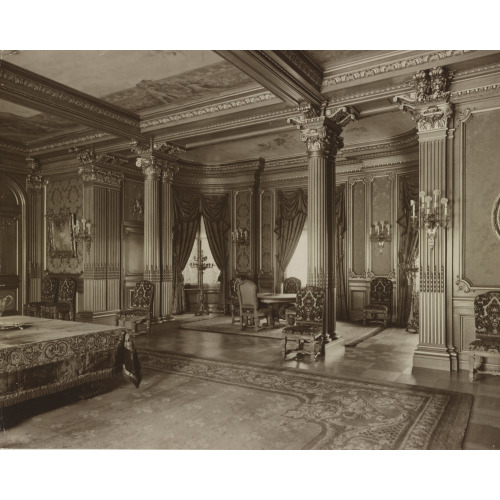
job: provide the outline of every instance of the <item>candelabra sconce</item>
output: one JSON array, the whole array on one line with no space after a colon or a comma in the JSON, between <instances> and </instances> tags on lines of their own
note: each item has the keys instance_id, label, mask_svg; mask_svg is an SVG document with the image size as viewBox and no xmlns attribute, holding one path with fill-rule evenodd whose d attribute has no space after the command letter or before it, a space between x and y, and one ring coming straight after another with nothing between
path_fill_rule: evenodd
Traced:
<instances>
[{"instance_id":1,"label":"candelabra sconce","mask_svg":"<svg viewBox=\"0 0 500 500\"><path fill-rule=\"evenodd\" d=\"M239 228L232 232L232 236L233 242L234 243L238 246L248 246L249 244L249 231L245 228Z\"/></svg>"},{"instance_id":2,"label":"candelabra sconce","mask_svg":"<svg viewBox=\"0 0 500 500\"><path fill-rule=\"evenodd\" d=\"M385 242L389 242L392 241L391 234L391 225L383 221L378 221L370 227L370 240L373 242L377 242L379 247L379 252L382 254Z\"/></svg>"},{"instance_id":3,"label":"candelabra sconce","mask_svg":"<svg viewBox=\"0 0 500 500\"><path fill-rule=\"evenodd\" d=\"M412 213L411 218L414 227L418 229L424 226L428 239L428 246L433 249L435 244L435 240L438 228L447 228L449 220L448 211L448 204L449 200L446 198L440 198L441 190L433 190L433 196L428 196L424 190L419 193L420 202L418 216L416 213L416 200L411 200Z\"/></svg>"},{"instance_id":4,"label":"candelabra sconce","mask_svg":"<svg viewBox=\"0 0 500 500\"><path fill-rule=\"evenodd\" d=\"M91 252L90 251L92 238L91 233L91 223L87 220L83 218L80 220L76 219L76 215L73 222L73 236L75 241L79 244L86 244L87 253Z\"/></svg>"},{"instance_id":5,"label":"candelabra sconce","mask_svg":"<svg viewBox=\"0 0 500 500\"><path fill-rule=\"evenodd\" d=\"M194 261L190 263L190 267L198 269L199 276L200 292L199 301L200 301L198 314L197 312L195 316L206 315L211 314L207 306L205 301L205 297L203 285L203 274L206 268L213 268L214 264L207 262L208 258L207 256L204 256L202 251L200 251L200 256L194 256Z\"/></svg>"}]
</instances>

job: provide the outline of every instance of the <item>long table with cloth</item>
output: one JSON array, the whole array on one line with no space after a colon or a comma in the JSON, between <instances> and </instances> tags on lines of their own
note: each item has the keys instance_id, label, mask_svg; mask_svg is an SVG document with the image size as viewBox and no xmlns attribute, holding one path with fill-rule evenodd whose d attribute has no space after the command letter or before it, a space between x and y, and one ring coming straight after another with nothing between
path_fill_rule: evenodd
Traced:
<instances>
[{"instance_id":1,"label":"long table with cloth","mask_svg":"<svg viewBox=\"0 0 500 500\"><path fill-rule=\"evenodd\" d=\"M122 371L125 378L138 387L141 379L141 371L138 357L131 336L126 330L112 326L21 316L9 316L0 319L0 408L10 406L26 400L68 389L89 382L106 379Z\"/></svg>"}]
</instances>

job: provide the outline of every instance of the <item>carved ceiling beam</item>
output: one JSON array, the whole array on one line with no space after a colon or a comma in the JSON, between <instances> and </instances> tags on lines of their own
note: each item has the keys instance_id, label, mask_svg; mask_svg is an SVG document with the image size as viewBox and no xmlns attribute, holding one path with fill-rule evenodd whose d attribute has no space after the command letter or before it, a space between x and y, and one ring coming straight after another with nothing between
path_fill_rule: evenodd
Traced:
<instances>
[{"instance_id":1,"label":"carved ceiling beam","mask_svg":"<svg viewBox=\"0 0 500 500\"><path fill-rule=\"evenodd\" d=\"M315 107L320 108L327 100L320 92L323 75L322 69L302 51L269 51L247 50L233 51L225 50L216 52L286 102L296 106L306 101Z\"/></svg>"},{"instance_id":2,"label":"carved ceiling beam","mask_svg":"<svg viewBox=\"0 0 500 500\"><path fill-rule=\"evenodd\" d=\"M140 134L140 120L138 115L114 106L100 99L96 98L14 65L3 60L0 69L0 98L33 109L69 119L77 125L84 124L98 130L105 131L117 136L139 138Z\"/></svg>"}]
</instances>

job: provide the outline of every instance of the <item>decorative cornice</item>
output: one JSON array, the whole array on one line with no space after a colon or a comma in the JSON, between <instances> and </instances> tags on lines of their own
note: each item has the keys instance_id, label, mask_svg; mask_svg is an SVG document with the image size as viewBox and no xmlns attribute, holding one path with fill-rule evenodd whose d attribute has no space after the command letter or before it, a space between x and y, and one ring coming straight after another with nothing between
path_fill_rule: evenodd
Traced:
<instances>
[{"instance_id":1,"label":"decorative cornice","mask_svg":"<svg viewBox=\"0 0 500 500\"><path fill-rule=\"evenodd\" d=\"M25 154L29 151L28 150L25 146L21 144L15 143L2 139L1 141L0 139L0 150L13 152L16 153L20 153Z\"/></svg>"},{"instance_id":2,"label":"decorative cornice","mask_svg":"<svg viewBox=\"0 0 500 500\"><path fill-rule=\"evenodd\" d=\"M111 186L119 186L124 178L123 173L117 173L107 169L101 168L92 164L87 166L83 166L79 168L78 172L82 177L84 182L95 182Z\"/></svg>"},{"instance_id":3,"label":"decorative cornice","mask_svg":"<svg viewBox=\"0 0 500 500\"><path fill-rule=\"evenodd\" d=\"M37 190L41 190L48 182L41 174L41 166L39 161L34 158L28 157L26 158L28 165L31 170L31 174L27 175L26 184L28 189Z\"/></svg>"},{"instance_id":4,"label":"decorative cornice","mask_svg":"<svg viewBox=\"0 0 500 500\"><path fill-rule=\"evenodd\" d=\"M214 104L210 104L202 107L172 114L162 118L148 119L141 121L140 125L142 130L152 127L166 124L219 112L242 107L254 104L271 100L279 100L276 96L268 91L254 95L230 100Z\"/></svg>"},{"instance_id":5,"label":"decorative cornice","mask_svg":"<svg viewBox=\"0 0 500 500\"><path fill-rule=\"evenodd\" d=\"M475 51L469 50L447 50L435 52L429 54L402 59L387 63L376 65L353 72L347 72L342 74L329 76L324 79L322 86L323 87L344 83L360 79L363 79L382 74L390 73L399 70L407 69L432 62L436 62L448 58L462 55Z\"/></svg>"},{"instance_id":6,"label":"decorative cornice","mask_svg":"<svg viewBox=\"0 0 500 500\"><path fill-rule=\"evenodd\" d=\"M452 102L456 102L469 99L472 97L483 97L484 94L489 95L496 95L500 94L500 84L492 84L479 87L451 92L451 98Z\"/></svg>"},{"instance_id":7,"label":"decorative cornice","mask_svg":"<svg viewBox=\"0 0 500 500\"><path fill-rule=\"evenodd\" d=\"M96 153L95 149L92 145L90 148L84 148L74 147L69 149L69 153L75 153L76 158L83 166L92 165L103 167L110 167L119 168L126 164L127 160L122 158L118 158L112 155L106 153L100 154Z\"/></svg>"},{"instance_id":8,"label":"decorative cornice","mask_svg":"<svg viewBox=\"0 0 500 500\"><path fill-rule=\"evenodd\" d=\"M66 139L62 139L55 142L47 143L36 146L27 145L26 152L31 154L36 153L40 153L42 152L60 148L65 148L73 145L82 143L86 143L107 137L111 137L110 134L103 132L97 132L95 133Z\"/></svg>"}]
</instances>

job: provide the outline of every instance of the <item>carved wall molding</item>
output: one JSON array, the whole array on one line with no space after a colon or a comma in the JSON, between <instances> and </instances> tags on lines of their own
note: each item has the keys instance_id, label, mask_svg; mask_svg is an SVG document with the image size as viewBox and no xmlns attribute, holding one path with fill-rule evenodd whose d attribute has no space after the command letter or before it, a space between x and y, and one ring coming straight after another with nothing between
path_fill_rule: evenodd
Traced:
<instances>
[{"instance_id":1,"label":"carved wall molding","mask_svg":"<svg viewBox=\"0 0 500 500\"><path fill-rule=\"evenodd\" d=\"M43 144L37 145L28 145L26 148L26 152L31 154L36 153L40 153L46 151L55 149L64 148L75 145L75 144L86 143L104 138L111 137L110 133L101 132L97 132L92 134L80 135L77 137L68 138L59 140L55 142L48 142Z\"/></svg>"},{"instance_id":2,"label":"carved wall molding","mask_svg":"<svg viewBox=\"0 0 500 500\"><path fill-rule=\"evenodd\" d=\"M376 151L382 149L392 149L414 143L418 146L418 135L413 131L399 138L391 139L387 142L378 141L374 144L364 146L352 147L345 146L341 152L339 152L339 156L347 156L353 153L357 153L367 151Z\"/></svg>"},{"instance_id":3,"label":"carved wall molding","mask_svg":"<svg viewBox=\"0 0 500 500\"><path fill-rule=\"evenodd\" d=\"M492 229L495 235L499 240L500 238L500 193L495 200L492 207L491 217L491 221Z\"/></svg>"},{"instance_id":4,"label":"carved wall molding","mask_svg":"<svg viewBox=\"0 0 500 500\"><path fill-rule=\"evenodd\" d=\"M455 284L457 285L459 291L466 293L470 293L471 291L472 284L468 279L461 277L458 274L457 277Z\"/></svg>"},{"instance_id":5,"label":"carved wall molding","mask_svg":"<svg viewBox=\"0 0 500 500\"><path fill-rule=\"evenodd\" d=\"M352 279L371 279L375 277L375 274L370 270L366 270L362 273L360 274L356 274L352 269L348 269L348 277Z\"/></svg>"},{"instance_id":6,"label":"carved wall molding","mask_svg":"<svg viewBox=\"0 0 500 500\"><path fill-rule=\"evenodd\" d=\"M362 182L366 185L370 184L374 179L374 175L370 173L367 174L363 176L349 178L348 181L349 185L352 186L357 182Z\"/></svg>"},{"instance_id":7,"label":"carved wall molding","mask_svg":"<svg viewBox=\"0 0 500 500\"><path fill-rule=\"evenodd\" d=\"M276 96L270 92L266 91L255 95L235 99L214 104L207 105L202 107L181 112L169 115L165 117L152 119L146 119L140 122L141 129L146 129L148 128L198 117L205 115L242 107L262 102L273 100L279 100Z\"/></svg>"},{"instance_id":8,"label":"carved wall molding","mask_svg":"<svg viewBox=\"0 0 500 500\"><path fill-rule=\"evenodd\" d=\"M441 61L447 58L454 57L473 52L472 50L447 50L445 51L439 51L419 56L415 56L387 63L376 65L353 72L347 72L342 74L329 76L324 79L322 87L324 87L361 79L367 78L381 74L393 72L398 70L409 69L424 64Z\"/></svg>"},{"instance_id":9,"label":"carved wall molding","mask_svg":"<svg viewBox=\"0 0 500 500\"><path fill-rule=\"evenodd\" d=\"M120 185L124 178L123 173L119 173L106 169L101 168L94 165L90 165L85 167L80 167L77 173L81 175L84 182L95 182L106 185L115 187Z\"/></svg>"},{"instance_id":10,"label":"carved wall molding","mask_svg":"<svg viewBox=\"0 0 500 500\"><path fill-rule=\"evenodd\" d=\"M472 119L473 114L471 108L466 108L463 110L459 111L456 118L457 122L457 125L460 126L465 123L466 123L471 119Z\"/></svg>"}]
</instances>

